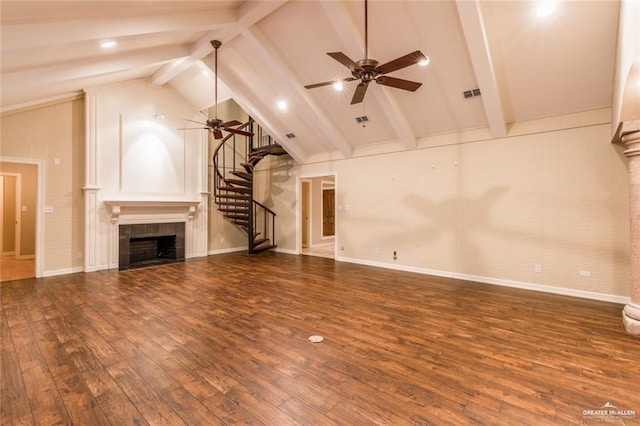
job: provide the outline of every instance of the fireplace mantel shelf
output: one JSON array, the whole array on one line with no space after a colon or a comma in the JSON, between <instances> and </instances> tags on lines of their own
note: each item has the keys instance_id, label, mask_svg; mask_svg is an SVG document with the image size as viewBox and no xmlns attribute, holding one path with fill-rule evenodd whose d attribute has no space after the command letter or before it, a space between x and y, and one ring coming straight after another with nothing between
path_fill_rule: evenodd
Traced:
<instances>
[{"instance_id":1,"label":"fireplace mantel shelf","mask_svg":"<svg viewBox=\"0 0 640 426\"><path fill-rule=\"evenodd\" d=\"M158 207L184 207L197 206L201 201L177 201L155 200L146 200L142 201L132 200L107 200L103 202L111 207L115 206L126 207L151 207L149 208Z\"/></svg>"},{"instance_id":2,"label":"fireplace mantel shelf","mask_svg":"<svg viewBox=\"0 0 640 426\"><path fill-rule=\"evenodd\" d=\"M118 220L123 208L148 209L177 208L183 208L187 210L187 215L189 220L193 219L200 201L182 201L160 200L105 200L104 203L111 209L111 222L115 224Z\"/></svg>"}]
</instances>

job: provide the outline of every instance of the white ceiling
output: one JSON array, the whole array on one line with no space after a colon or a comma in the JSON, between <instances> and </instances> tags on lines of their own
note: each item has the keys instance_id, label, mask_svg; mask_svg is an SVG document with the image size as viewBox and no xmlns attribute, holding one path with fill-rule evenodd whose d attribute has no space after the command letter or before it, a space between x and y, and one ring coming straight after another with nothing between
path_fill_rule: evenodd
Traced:
<instances>
[{"instance_id":1,"label":"white ceiling","mask_svg":"<svg viewBox=\"0 0 640 426\"><path fill-rule=\"evenodd\" d=\"M419 49L432 59L428 67L411 66L391 75L424 83L415 93L371 84L363 104L349 105L356 83L350 83L341 94L330 86L307 90L304 85L350 76L349 70L325 54L340 51L356 61L364 56L364 2L352 0L194 1L1 1L1 108L6 109L98 85L141 77L156 85L170 85L201 110L213 103L213 74L202 70L213 69L212 39L224 42L219 52L220 100L231 96L285 145L297 161L303 161L313 155L335 151L346 157L360 146L395 141L410 150L418 139L442 133L487 127L495 137L505 135L510 123L612 106L619 0L559 1L555 13L544 20L536 15L537 2L524 0L486 1L462 0L431 1L369 0L369 56L383 63ZM480 87L483 96L465 100L461 92ZM98 44L108 38L119 42L113 50L101 50ZM285 113L274 106L278 100L286 100L290 106ZM364 129L354 118L365 114L370 120ZM285 139L285 133L295 133L296 139Z\"/></svg>"}]
</instances>

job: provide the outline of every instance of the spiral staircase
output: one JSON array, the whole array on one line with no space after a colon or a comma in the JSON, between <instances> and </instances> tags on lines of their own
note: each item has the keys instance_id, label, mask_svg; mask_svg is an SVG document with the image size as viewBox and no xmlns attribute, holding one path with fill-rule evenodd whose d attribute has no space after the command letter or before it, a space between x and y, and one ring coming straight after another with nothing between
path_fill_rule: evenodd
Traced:
<instances>
[{"instance_id":1,"label":"spiral staircase","mask_svg":"<svg viewBox=\"0 0 640 426\"><path fill-rule=\"evenodd\" d=\"M242 136L231 133L222 139L214 151L213 160L213 198L219 211L223 214L224 218L247 234L248 238L248 254L254 254L266 251L277 247L275 236L275 225L276 213L268 207L254 199L253 181L255 168L262 159L270 155L278 156L287 155L286 151L252 119L237 128L253 133L255 136Z\"/></svg>"}]
</instances>

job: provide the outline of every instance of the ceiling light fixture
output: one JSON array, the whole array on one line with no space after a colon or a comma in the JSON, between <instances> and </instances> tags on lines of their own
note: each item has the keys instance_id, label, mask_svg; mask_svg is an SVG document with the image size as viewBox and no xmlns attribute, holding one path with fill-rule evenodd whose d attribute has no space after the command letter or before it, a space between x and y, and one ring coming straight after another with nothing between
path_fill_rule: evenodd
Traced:
<instances>
[{"instance_id":1,"label":"ceiling light fixture","mask_svg":"<svg viewBox=\"0 0 640 426\"><path fill-rule=\"evenodd\" d=\"M344 85L342 81L335 81L333 84L333 86L334 90L339 92L343 90L344 89Z\"/></svg>"},{"instance_id":2,"label":"ceiling light fixture","mask_svg":"<svg viewBox=\"0 0 640 426\"><path fill-rule=\"evenodd\" d=\"M280 100L277 102L277 106L280 110L285 111L288 109L288 103L284 100Z\"/></svg>"},{"instance_id":3,"label":"ceiling light fixture","mask_svg":"<svg viewBox=\"0 0 640 426\"><path fill-rule=\"evenodd\" d=\"M538 16L539 17L544 18L549 16L553 14L556 8L557 4L555 0L543 0L538 3L538 6L536 12Z\"/></svg>"},{"instance_id":4,"label":"ceiling light fixture","mask_svg":"<svg viewBox=\"0 0 640 426\"><path fill-rule=\"evenodd\" d=\"M208 76L212 75L212 72L205 63L201 61L197 61L197 64L200 69L204 75Z\"/></svg>"},{"instance_id":5,"label":"ceiling light fixture","mask_svg":"<svg viewBox=\"0 0 640 426\"><path fill-rule=\"evenodd\" d=\"M117 44L117 42L113 40L109 40L101 43L100 46L103 49L109 49L115 47Z\"/></svg>"},{"instance_id":6,"label":"ceiling light fixture","mask_svg":"<svg viewBox=\"0 0 640 426\"><path fill-rule=\"evenodd\" d=\"M425 55L423 59L418 62L418 65L423 67L427 66L430 62L430 58L429 57Z\"/></svg>"}]
</instances>

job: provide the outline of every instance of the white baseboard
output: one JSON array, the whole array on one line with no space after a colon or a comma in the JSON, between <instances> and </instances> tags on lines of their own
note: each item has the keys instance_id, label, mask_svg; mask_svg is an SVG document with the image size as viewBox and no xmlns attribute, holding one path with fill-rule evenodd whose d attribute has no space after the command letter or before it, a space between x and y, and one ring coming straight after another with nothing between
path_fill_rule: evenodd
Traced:
<instances>
[{"instance_id":1,"label":"white baseboard","mask_svg":"<svg viewBox=\"0 0 640 426\"><path fill-rule=\"evenodd\" d=\"M243 247L228 248L224 249L210 250L207 253L207 255L216 255L220 254L231 253L240 251L244 251L248 250L248 249L247 245Z\"/></svg>"},{"instance_id":2,"label":"white baseboard","mask_svg":"<svg viewBox=\"0 0 640 426\"><path fill-rule=\"evenodd\" d=\"M295 250L280 248L277 247L273 250L280 253L282 253L296 255L301 254Z\"/></svg>"},{"instance_id":3,"label":"white baseboard","mask_svg":"<svg viewBox=\"0 0 640 426\"><path fill-rule=\"evenodd\" d=\"M602 293L558 287L539 284L487 277L423 268L385 263L345 257L340 257L336 256L336 261L345 262L396 270L436 276L477 282L494 285L516 288L547 293L576 297L581 298L622 304L626 304L630 303L630 297L621 296Z\"/></svg>"},{"instance_id":4,"label":"white baseboard","mask_svg":"<svg viewBox=\"0 0 640 426\"><path fill-rule=\"evenodd\" d=\"M73 267L75 268L70 268L55 270L47 271L43 271L42 276L43 277L50 277L54 276L70 274L74 273L83 272L85 268L81 267Z\"/></svg>"}]
</instances>

